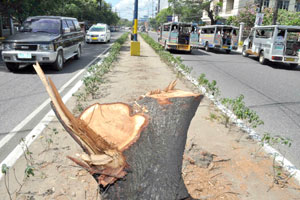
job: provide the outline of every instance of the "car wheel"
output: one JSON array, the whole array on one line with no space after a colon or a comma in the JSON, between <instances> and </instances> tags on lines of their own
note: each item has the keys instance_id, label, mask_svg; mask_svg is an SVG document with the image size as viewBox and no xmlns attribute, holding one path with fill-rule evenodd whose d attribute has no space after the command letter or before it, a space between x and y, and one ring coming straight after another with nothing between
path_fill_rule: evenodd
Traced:
<instances>
[{"instance_id":1,"label":"car wheel","mask_svg":"<svg viewBox=\"0 0 300 200\"><path fill-rule=\"evenodd\" d=\"M205 51L209 52L210 50L209 45L208 47L208 42L206 42L205 47Z\"/></svg>"},{"instance_id":2,"label":"car wheel","mask_svg":"<svg viewBox=\"0 0 300 200\"><path fill-rule=\"evenodd\" d=\"M267 61L264 56L264 52L262 50L259 55L259 62L263 65L264 65L268 62Z\"/></svg>"},{"instance_id":3,"label":"car wheel","mask_svg":"<svg viewBox=\"0 0 300 200\"><path fill-rule=\"evenodd\" d=\"M243 46L242 52L242 56L247 57L250 55L247 53L246 52L246 46Z\"/></svg>"},{"instance_id":4,"label":"car wheel","mask_svg":"<svg viewBox=\"0 0 300 200\"><path fill-rule=\"evenodd\" d=\"M18 71L19 67L19 63L6 63L6 66L9 71L14 72Z\"/></svg>"},{"instance_id":5,"label":"car wheel","mask_svg":"<svg viewBox=\"0 0 300 200\"><path fill-rule=\"evenodd\" d=\"M53 63L52 68L57 71L61 71L63 69L63 65L64 61L63 54L62 50L60 50L57 55L56 61Z\"/></svg>"},{"instance_id":6,"label":"car wheel","mask_svg":"<svg viewBox=\"0 0 300 200\"><path fill-rule=\"evenodd\" d=\"M81 45L79 45L77 50L77 54L73 57L77 60L79 60L80 59L82 50L81 49Z\"/></svg>"}]
</instances>

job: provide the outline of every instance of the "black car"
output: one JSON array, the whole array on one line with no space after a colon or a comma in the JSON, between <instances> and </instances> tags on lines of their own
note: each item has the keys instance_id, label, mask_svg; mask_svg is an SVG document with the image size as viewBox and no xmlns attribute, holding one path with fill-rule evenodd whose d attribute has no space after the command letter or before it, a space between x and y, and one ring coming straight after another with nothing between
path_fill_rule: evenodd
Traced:
<instances>
[{"instance_id":1,"label":"black car","mask_svg":"<svg viewBox=\"0 0 300 200\"><path fill-rule=\"evenodd\" d=\"M20 64L34 63L37 61L40 63L47 63L52 65L53 69L58 70L62 70L64 62L68 59L73 57L76 59L80 59L82 46L84 42L84 35L76 18L53 16L38 16L27 18L17 34L10 36L3 41L2 46L3 49L2 54L2 58L7 67L10 71L17 71Z\"/></svg>"}]
</instances>

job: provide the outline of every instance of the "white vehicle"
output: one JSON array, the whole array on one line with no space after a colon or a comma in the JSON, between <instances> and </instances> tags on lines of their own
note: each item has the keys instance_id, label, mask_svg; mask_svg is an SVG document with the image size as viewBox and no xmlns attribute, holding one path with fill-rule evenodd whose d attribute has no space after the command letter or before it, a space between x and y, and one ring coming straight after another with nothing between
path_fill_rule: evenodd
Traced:
<instances>
[{"instance_id":1,"label":"white vehicle","mask_svg":"<svg viewBox=\"0 0 300 200\"><path fill-rule=\"evenodd\" d=\"M265 64L269 61L276 62L280 62L289 64L292 69L298 66L299 55L300 43L300 26L270 25L272 26L259 26L252 28L249 37L244 41L242 54L243 56L254 55L259 57L259 61L261 64Z\"/></svg>"},{"instance_id":2,"label":"white vehicle","mask_svg":"<svg viewBox=\"0 0 300 200\"><path fill-rule=\"evenodd\" d=\"M86 43L97 42L102 42L106 43L110 41L111 37L111 34L109 26L106 24L97 24L92 26L91 26L86 35L85 39Z\"/></svg>"},{"instance_id":3,"label":"white vehicle","mask_svg":"<svg viewBox=\"0 0 300 200\"><path fill-rule=\"evenodd\" d=\"M216 49L225 50L226 53L230 53L232 49L233 50L237 50L238 46L238 31L239 31L238 27L236 27L228 25L212 25L208 26L205 26L199 27L199 47L204 47L207 52L211 49Z\"/></svg>"}]
</instances>

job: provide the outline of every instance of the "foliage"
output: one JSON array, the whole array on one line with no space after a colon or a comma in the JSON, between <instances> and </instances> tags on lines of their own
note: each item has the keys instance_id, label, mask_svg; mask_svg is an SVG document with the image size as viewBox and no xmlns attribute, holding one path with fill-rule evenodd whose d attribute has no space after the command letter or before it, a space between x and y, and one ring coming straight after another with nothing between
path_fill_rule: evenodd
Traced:
<instances>
[{"instance_id":1,"label":"foliage","mask_svg":"<svg viewBox=\"0 0 300 200\"><path fill-rule=\"evenodd\" d=\"M202 4L203 6L203 1L201 0L169 0L169 3L173 13L178 16L179 16L179 21L184 22L198 22L201 20L203 9Z\"/></svg>"},{"instance_id":2,"label":"foliage","mask_svg":"<svg viewBox=\"0 0 300 200\"><path fill-rule=\"evenodd\" d=\"M261 145L264 146L264 144L268 144L272 146L280 144L280 145L284 145L290 147L291 147L292 143L292 141L288 138L287 138L280 136L271 136L270 133L265 133L261 139Z\"/></svg>"},{"instance_id":3,"label":"foliage","mask_svg":"<svg viewBox=\"0 0 300 200\"><path fill-rule=\"evenodd\" d=\"M277 184L282 186L283 188L288 181L294 174L291 174L285 171L284 169L284 165L283 160L276 163L276 158L278 155L279 154L275 154L273 160L273 165L272 163L273 171L273 183ZM261 139L260 144L261 142L261 146L265 146L263 145L268 144L271 146L276 146L277 150L279 147L279 145L288 146L286 147L291 147L292 143L292 140L289 140L291 139L280 136L271 136L271 134L267 133L265 133ZM270 188L274 186L272 185L272 186Z\"/></svg>"},{"instance_id":4,"label":"foliage","mask_svg":"<svg viewBox=\"0 0 300 200\"><path fill-rule=\"evenodd\" d=\"M156 24L158 24L159 25L164 23L167 22L167 16L172 16L173 13L172 12L171 8L169 7L165 9L162 9L157 15L155 19L156 20Z\"/></svg>"},{"instance_id":5,"label":"foliage","mask_svg":"<svg viewBox=\"0 0 300 200\"><path fill-rule=\"evenodd\" d=\"M130 27L132 26L132 21L130 21L127 19L120 19L118 23L119 26L123 26Z\"/></svg>"},{"instance_id":6,"label":"foliage","mask_svg":"<svg viewBox=\"0 0 300 200\"><path fill-rule=\"evenodd\" d=\"M277 22L282 25L292 25L299 26L300 24L300 12L296 12L288 11L283 9L279 9L278 12ZM263 25L270 25L272 24L273 14L273 9L269 8L265 9L264 10L264 14Z\"/></svg>"},{"instance_id":7,"label":"foliage","mask_svg":"<svg viewBox=\"0 0 300 200\"><path fill-rule=\"evenodd\" d=\"M254 4L248 4L250 3L246 4L245 8L244 8L239 12L237 16L232 16L227 19L226 24L231 24L237 26L242 22L245 23L245 29L251 29L254 25L256 17L256 12L257 6Z\"/></svg>"},{"instance_id":8,"label":"foliage","mask_svg":"<svg viewBox=\"0 0 300 200\"><path fill-rule=\"evenodd\" d=\"M243 22L245 23L245 29L249 29L253 27L255 22L257 10L257 6L252 4L247 4L245 8L241 10L237 16L232 16L227 19L226 24L232 24L238 27L240 23ZM288 11L283 9L279 9L278 13L277 22L282 25L300 25L300 12L298 12ZM264 16L263 21L263 25L272 25L273 15L273 9L271 8L266 8L263 10Z\"/></svg>"},{"instance_id":9,"label":"foliage","mask_svg":"<svg viewBox=\"0 0 300 200\"><path fill-rule=\"evenodd\" d=\"M199 85L205 88L207 93L214 96L215 100L216 98L217 100L220 95L220 91L218 87L216 86L217 84L218 83L214 80L213 80L210 82L207 78L206 80L206 76L203 72L198 78L198 80L197 80Z\"/></svg>"},{"instance_id":10,"label":"foliage","mask_svg":"<svg viewBox=\"0 0 300 200\"><path fill-rule=\"evenodd\" d=\"M255 128L260 125L264 124L264 123L259 117L255 111L246 106L244 101L244 97L245 96L241 95L240 96L234 99L224 98L221 100L222 104L232 111L236 116L237 118L242 120L245 121L248 126L252 128Z\"/></svg>"},{"instance_id":11,"label":"foliage","mask_svg":"<svg viewBox=\"0 0 300 200\"><path fill-rule=\"evenodd\" d=\"M100 22L109 24L117 24L119 18L116 13L112 12L111 7L109 4L103 1L91 0L42 0L44 1L36 0L21 0L23 1L15 0L2 0L0 6L0 13L4 16L10 16L14 19L21 23L29 16L45 15L64 16L75 17L80 21L88 21L92 23ZM101 5L98 4L102 1Z\"/></svg>"}]
</instances>

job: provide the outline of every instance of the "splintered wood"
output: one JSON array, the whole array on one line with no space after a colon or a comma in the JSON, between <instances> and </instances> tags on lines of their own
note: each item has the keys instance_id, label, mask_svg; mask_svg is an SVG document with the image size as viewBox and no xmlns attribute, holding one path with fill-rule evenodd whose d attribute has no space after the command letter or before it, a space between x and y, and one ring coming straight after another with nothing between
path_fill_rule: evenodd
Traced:
<instances>
[{"instance_id":1,"label":"splintered wood","mask_svg":"<svg viewBox=\"0 0 300 200\"><path fill-rule=\"evenodd\" d=\"M67 131L77 143L81 146L85 153L80 156L83 162L73 157L68 157L73 161L87 170L92 174L101 174L98 178L99 184L105 186L126 175L124 169L127 165L122 152L137 140L143 128L147 125L148 121L147 116L142 114L138 114L131 116L131 108L127 105L122 103L102 104L95 104L89 107L77 118L70 112L63 102L54 84L51 79L46 77L43 72L38 63L33 66L42 81L52 101L53 109L59 120Z\"/></svg>"},{"instance_id":2,"label":"splintered wood","mask_svg":"<svg viewBox=\"0 0 300 200\"><path fill-rule=\"evenodd\" d=\"M171 82L164 90L156 90L149 92L144 95L137 101L132 106L124 103L93 104L84 110L79 117L75 117L68 109L63 102L60 95L51 79L46 77L38 63L35 63L34 68L42 81L51 99L51 105L59 121L70 135L80 146L84 152L77 158L70 156L68 158L91 173L102 187L110 186L107 192L110 196L109 199L116 199L114 191L123 191L124 199L130 199L132 195L139 199L140 195L147 197L154 194L161 195L169 199L181 199L188 196L188 194L181 177L182 156L185 145L187 132L190 122L194 115L200 102L204 95L202 95L175 89L176 81ZM147 186L147 190L139 191L135 190L141 186ZM127 174L129 166L131 173ZM126 180L133 181L127 184ZM122 179L125 175L127 180ZM113 184L118 180L118 184ZM176 180L174 183L170 180Z\"/></svg>"}]
</instances>

